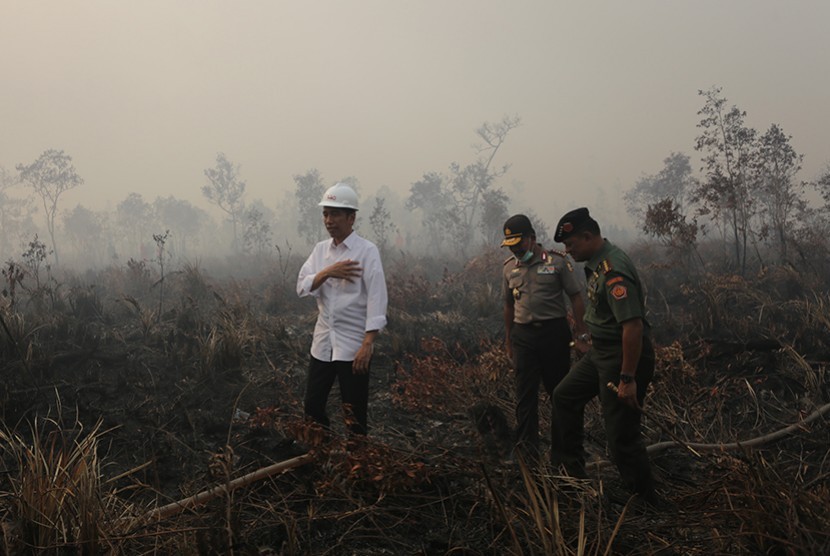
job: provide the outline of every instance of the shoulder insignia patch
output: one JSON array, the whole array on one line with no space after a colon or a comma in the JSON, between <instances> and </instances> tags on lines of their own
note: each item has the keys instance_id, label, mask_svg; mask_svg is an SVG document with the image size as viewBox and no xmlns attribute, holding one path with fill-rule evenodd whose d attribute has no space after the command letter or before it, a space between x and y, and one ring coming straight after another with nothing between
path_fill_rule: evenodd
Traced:
<instances>
[{"instance_id":1,"label":"shoulder insignia patch","mask_svg":"<svg viewBox=\"0 0 830 556\"><path fill-rule=\"evenodd\" d=\"M610 286L614 284L616 284L623 281L625 279L621 276L617 276L607 280L606 285L606 286Z\"/></svg>"},{"instance_id":2,"label":"shoulder insignia patch","mask_svg":"<svg viewBox=\"0 0 830 556\"><path fill-rule=\"evenodd\" d=\"M568 271L573 273L574 269L570 257L568 257L566 252L561 250L555 249L550 249L549 252L562 258L565 262Z\"/></svg>"},{"instance_id":3,"label":"shoulder insignia patch","mask_svg":"<svg viewBox=\"0 0 830 556\"><path fill-rule=\"evenodd\" d=\"M567 268L569 272L573 272L574 268L571 262L571 258L567 254L566 252L561 250L555 249L549 249L549 252L558 256L564 259Z\"/></svg>"},{"instance_id":4,"label":"shoulder insignia patch","mask_svg":"<svg viewBox=\"0 0 830 556\"><path fill-rule=\"evenodd\" d=\"M607 259L603 259L605 260L601 261L600 266L601 267L604 274L605 274L609 273L612 269L613 268L609 260Z\"/></svg>"},{"instance_id":5,"label":"shoulder insignia patch","mask_svg":"<svg viewBox=\"0 0 830 556\"><path fill-rule=\"evenodd\" d=\"M627 296L627 287L618 284L611 289L610 292L611 295L614 299L619 300L625 299Z\"/></svg>"}]
</instances>

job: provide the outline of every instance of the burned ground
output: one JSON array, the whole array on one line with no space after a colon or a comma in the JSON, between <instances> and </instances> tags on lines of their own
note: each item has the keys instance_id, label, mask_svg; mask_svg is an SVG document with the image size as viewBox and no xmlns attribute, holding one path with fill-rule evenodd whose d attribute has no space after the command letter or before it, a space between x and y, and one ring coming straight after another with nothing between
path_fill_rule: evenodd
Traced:
<instances>
[{"instance_id":1,"label":"burned ground","mask_svg":"<svg viewBox=\"0 0 830 556\"><path fill-rule=\"evenodd\" d=\"M669 268L645 264L659 368L647 404L645 431L667 506L654 512L627 506L613 467L608 463L597 405L588 406L586 417L592 481L573 481L547 467L503 462L512 418L512 376L501 346L500 253L486 253L458 269L445 269L434 261L399 258L387 264L391 316L374 361L368 441L346 446L341 418L329 434L302 421L301 403L314 306L296 295L275 264L249 262L247 280L189 265L165 277L163 293L157 275L138 263L6 293L1 335L5 473L2 477L3 540L6 553L470 554L607 552L617 554L821 554L830 548L828 429L822 416L758 446L719 446L760 437L804 420L828 404L826 369L830 354L830 302L826 290L785 268L766 270L747 279L728 274L683 276ZM311 461L160 519L153 510L305 452ZM329 410L338 413L335 390Z\"/></svg>"}]
</instances>

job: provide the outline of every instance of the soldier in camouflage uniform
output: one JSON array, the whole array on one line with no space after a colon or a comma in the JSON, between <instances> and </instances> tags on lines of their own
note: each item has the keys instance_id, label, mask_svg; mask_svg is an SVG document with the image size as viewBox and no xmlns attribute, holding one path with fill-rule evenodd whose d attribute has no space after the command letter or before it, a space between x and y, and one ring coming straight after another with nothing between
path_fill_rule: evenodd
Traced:
<instances>
[{"instance_id":1,"label":"soldier in camouflage uniform","mask_svg":"<svg viewBox=\"0 0 830 556\"><path fill-rule=\"evenodd\" d=\"M624 484L648 504L657 503L653 476L640 427L641 407L654 371L654 352L649 336L649 326L646 320L643 285L632 262L624 252L601 236L599 226L585 207L564 214L556 229L554 240L565 244L566 250L576 261L585 262L585 271L588 282L588 301L585 312L585 321L591 336L591 349L575 365L554 391L554 405L559 434L552 451L552 461L573 476L585 477L585 457L583 445L583 408L594 396L599 396L611 456L619 471ZM609 382L617 386L617 394L606 386Z\"/></svg>"},{"instance_id":2,"label":"soldier in camouflage uniform","mask_svg":"<svg viewBox=\"0 0 830 556\"><path fill-rule=\"evenodd\" d=\"M570 299L575 319L574 332L587 349L587 330L583 322L584 304L584 280L575 272L570 259L564 252L544 249L536 240L536 234L528 218L523 215L514 215L505 222L503 245L510 249L513 255L503 264L504 320L506 332L506 352L514 364L516 385L517 448L526 457L535 459L539 456L538 406L540 381L549 397L568 369L570 364L571 331L567 318L566 296Z\"/></svg>"}]
</instances>

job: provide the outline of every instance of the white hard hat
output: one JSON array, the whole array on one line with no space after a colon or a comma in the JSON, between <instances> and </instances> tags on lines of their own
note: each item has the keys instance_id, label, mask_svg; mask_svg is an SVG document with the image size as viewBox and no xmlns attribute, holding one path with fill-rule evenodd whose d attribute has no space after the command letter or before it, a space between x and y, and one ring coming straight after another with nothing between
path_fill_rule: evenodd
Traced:
<instances>
[{"instance_id":1,"label":"white hard hat","mask_svg":"<svg viewBox=\"0 0 830 556\"><path fill-rule=\"evenodd\" d=\"M322 199L318 206L337 208L342 208L358 210L358 200L357 195L353 189L348 185L342 182L338 182L327 190L324 194Z\"/></svg>"}]
</instances>

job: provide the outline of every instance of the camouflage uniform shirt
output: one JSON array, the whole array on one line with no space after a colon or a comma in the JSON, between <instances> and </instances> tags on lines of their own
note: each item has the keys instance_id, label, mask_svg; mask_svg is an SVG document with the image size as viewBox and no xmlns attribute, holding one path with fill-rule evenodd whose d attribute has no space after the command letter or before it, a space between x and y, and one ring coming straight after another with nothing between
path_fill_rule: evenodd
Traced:
<instances>
[{"instance_id":1,"label":"camouflage uniform shirt","mask_svg":"<svg viewBox=\"0 0 830 556\"><path fill-rule=\"evenodd\" d=\"M584 320L590 331L592 338L601 340L620 341L622 337L622 322L636 318L641 318L647 331L644 287L632 262L627 254L606 239L603 246L585 265L585 271L588 282L587 291L588 299Z\"/></svg>"}]
</instances>

